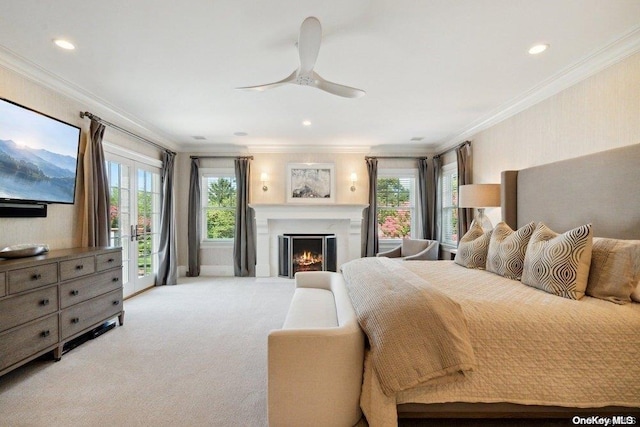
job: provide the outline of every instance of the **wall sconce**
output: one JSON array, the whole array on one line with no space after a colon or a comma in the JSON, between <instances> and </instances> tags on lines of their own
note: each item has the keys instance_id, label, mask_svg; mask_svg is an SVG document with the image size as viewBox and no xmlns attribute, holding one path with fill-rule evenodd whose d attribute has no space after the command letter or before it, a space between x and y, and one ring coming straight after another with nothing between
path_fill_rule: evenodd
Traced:
<instances>
[{"instance_id":1,"label":"wall sconce","mask_svg":"<svg viewBox=\"0 0 640 427\"><path fill-rule=\"evenodd\" d=\"M352 172L350 176L351 181L352 185L351 184L350 190L353 192L355 192L356 189L355 184L357 180L357 174L354 172Z\"/></svg>"},{"instance_id":2,"label":"wall sconce","mask_svg":"<svg viewBox=\"0 0 640 427\"><path fill-rule=\"evenodd\" d=\"M263 172L262 172L260 176L260 180L262 183L262 191L266 192L268 189L266 182L268 181L268 177L267 173Z\"/></svg>"}]
</instances>

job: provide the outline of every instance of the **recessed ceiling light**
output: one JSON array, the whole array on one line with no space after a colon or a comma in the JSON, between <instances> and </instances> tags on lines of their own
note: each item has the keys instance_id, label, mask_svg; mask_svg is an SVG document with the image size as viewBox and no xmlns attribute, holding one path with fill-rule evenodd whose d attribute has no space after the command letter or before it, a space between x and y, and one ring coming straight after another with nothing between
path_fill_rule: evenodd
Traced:
<instances>
[{"instance_id":1,"label":"recessed ceiling light","mask_svg":"<svg viewBox=\"0 0 640 427\"><path fill-rule=\"evenodd\" d=\"M249 134L245 132L235 132L234 135L237 136L241 137L246 136Z\"/></svg>"},{"instance_id":2,"label":"recessed ceiling light","mask_svg":"<svg viewBox=\"0 0 640 427\"><path fill-rule=\"evenodd\" d=\"M75 45L67 40L61 39L54 39L53 41L55 45L63 49L68 50L73 50L75 49Z\"/></svg>"},{"instance_id":3,"label":"recessed ceiling light","mask_svg":"<svg viewBox=\"0 0 640 427\"><path fill-rule=\"evenodd\" d=\"M549 46L549 44L536 44L529 49L528 53L532 55L536 55L541 53L545 51Z\"/></svg>"},{"instance_id":4,"label":"recessed ceiling light","mask_svg":"<svg viewBox=\"0 0 640 427\"><path fill-rule=\"evenodd\" d=\"M301 123L305 126L309 126L311 125L311 121L307 120L305 120Z\"/></svg>"}]
</instances>

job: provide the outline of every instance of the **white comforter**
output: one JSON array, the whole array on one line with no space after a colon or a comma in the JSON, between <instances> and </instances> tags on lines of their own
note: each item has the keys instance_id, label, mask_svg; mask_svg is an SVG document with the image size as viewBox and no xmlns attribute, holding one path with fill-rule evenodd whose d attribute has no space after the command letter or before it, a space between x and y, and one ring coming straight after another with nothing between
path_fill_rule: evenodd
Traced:
<instances>
[{"instance_id":1,"label":"white comforter","mask_svg":"<svg viewBox=\"0 0 640 427\"><path fill-rule=\"evenodd\" d=\"M448 261L405 261L403 266L438 287L445 294L460 304L467 320L478 367L465 381L412 389L400 392L393 399L384 395L366 360L361 406L371 426L396 426L396 404L412 402L427 403L462 402L507 402L523 404L577 407L621 406L640 407L640 303L621 305L589 297L576 301L558 297L486 271L470 270Z\"/></svg>"}]
</instances>

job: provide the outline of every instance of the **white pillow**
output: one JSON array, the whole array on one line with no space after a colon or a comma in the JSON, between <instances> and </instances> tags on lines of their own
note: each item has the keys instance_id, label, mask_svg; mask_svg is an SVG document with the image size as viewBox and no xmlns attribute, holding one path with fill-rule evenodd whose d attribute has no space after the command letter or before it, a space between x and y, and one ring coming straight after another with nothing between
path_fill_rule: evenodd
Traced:
<instances>
[{"instance_id":1,"label":"white pillow","mask_svg":"<svg viewBox=\"0 0 640 427\"><path fill-rule=\"evenodd\" d=\"M625 240L605 238L593 238L592 256L589 277L586 291L587 295L606 300L619 304L624 304L631 301L631 295L636 289L640 274L640 240Z\"/></svg>"}]
</instances>

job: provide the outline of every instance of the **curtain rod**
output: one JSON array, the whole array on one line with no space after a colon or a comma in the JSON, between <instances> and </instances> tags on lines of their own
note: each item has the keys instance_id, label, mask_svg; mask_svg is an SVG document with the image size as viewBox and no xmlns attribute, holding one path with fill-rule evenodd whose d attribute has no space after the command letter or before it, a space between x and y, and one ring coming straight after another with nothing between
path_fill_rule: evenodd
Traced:
<instances>
[{"instance_id":1,"label":"curtain rod","mask_svg":"<svg viewBox=\"0 0 640 427\"><path fill-rule=\"evenodd\" d=\"M471 145L471 141L466 141L456 146L454 146L434 156L434 158L438 158L443 155L462 147L468 144L469 145Z\"/></svg>"},{"instance_id":2,"label":"curtain rod","mask_svg":"<svg viewBox=\"0 0 640 427\"><path fill-rule=\"evenodd\" d=\"M424 159L428 159L428 157L426 156L417 157L409 156L365 156L365 160L372 159L407 159L411 160L412 159L419 160Z\"/></svg>"},{"instance_id":3,"label":"curtain rod","mask_svg":"<svg viewBox=\"0 0 640 427\"><path fill-rule=\"evenodd\" d=\"M173 154L177 154L176 153L146 138L130 131L117 125L103 119L89 112L85 111L86 112L80 112L80 117L83 118L87 117L92 120L98 121L98 122L108 126L144 142L166 152Z\"/></svg>"},{"instance_id":4,"label":"curtain rod","mask_svg":"<svg viewBox=\"0 0 640 427\"><path fill-rule=\"evenodd\" d=\"M234 158L232 159L243 158L252 160L255 158L252 156L232 156L228 155L226 156L190 156L191 159L221 159Z\"/></svg>"}]
</instances>

